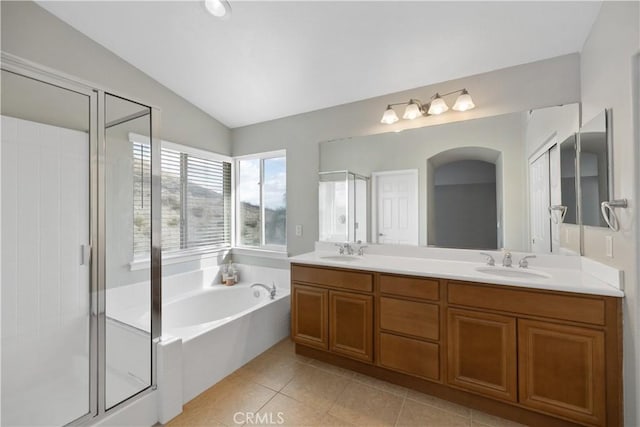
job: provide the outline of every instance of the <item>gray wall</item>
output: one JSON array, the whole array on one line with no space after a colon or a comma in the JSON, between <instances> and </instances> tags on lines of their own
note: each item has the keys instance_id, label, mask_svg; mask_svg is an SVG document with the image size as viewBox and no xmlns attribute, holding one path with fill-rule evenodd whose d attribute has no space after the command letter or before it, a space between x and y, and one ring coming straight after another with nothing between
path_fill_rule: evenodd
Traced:
<instances>
[{"instance_id":1,"label":"gray wall","mask_svg":"<svg viewBox=\"0 0 640 427\"><path fill-rule=\"evenodd\" d=\"M462 160L441 165L436 169L434 183L435 227L436 235L434 239L436 245L442 247L456 248L497 249L497 221L496 164L475 160Z\"/></svg>"},{"instance_id":2,"label":"gray wall","mask_svg":"<svg viewBox=\"0 0 640 427\"><path fill-rule=\"evenodd\" d=\"M638 70L637 57L640 52L640 2L603 2L599 14L582 50L581 64L582 120L585 124L605 108L613 108L613 160L614 164L613 179L614 193L612 198L627 198L630 202L629 209L617 210L621 221L621 231L616 233L604 228L584 227L584 247L585 255L624 270L625 283L624 316L624 352L625 425L632 426L640 425L640 407L637 403L640 398L640 290L638 284L638 270L640 263L638 256L638 195L638 156L640 127L638 106L638 81L640 77ZM607 257L605 252L607 235L613 239L613 258Z\"/></svg>"},{"instance_id":3,"label":"gray wall","mask_svg":"<svg viewBox=\"0 0 640 427\"><path fill-rule=\"evenodd\" d=\"M466 183L468 184L435 185L435 224L436 232L435 241L437 247L476 249L497 249L497 228L496 187L495 183Z\"/></svg>"},{"instance_id":4,"label":"gray wall","mask_svg":"<svg viewBox=\"0 0 640 427\"><path fill-rule=\"evenodd\" d=\"M1 1L0 6L1 10L1 46L3 51L10 53L112 90L119 94L156 106L162 110L161 138L227 155L231 152L230 143L230 131L216 120L97 43L87 37L31 1Z\"/></svg>"},{"instance_id":5,"label":"gray wall","mask_svg":"<svg viewBox=\"0 0 640 427\"><path fill-rule=\"evenodd\" d=\"M313 250L313 245L318 236L318 193L317 189L319 152L318 142L353 136L361 136L504 114L579 101L579 55L572 54L551 59L513 67L405 91L317 111L253 125L232 130L232 155L241 155L279 149L287 149L288 234L288 249L291 254L298 254ZM379 124L379 120L387 104L414 98L425 98L436 92L448 92L465 86L473 96L477 108L463 113L449 112L440 116L432 116L409 121L402 120L391 126ZM304 232L302 237L295 236L296 224L303 225Z\"/></svg>"},{"instance_id":6,"label":"gray wall","mask_svg":"<svg viewBox=\"0 0 640 427\"><path fill-rule=\"evenodd\" d=\"M525 130L526 152L526 158L529 159L553 137L558 144L563 141L573 133L577 132L579 127L579 114L580 107L578 103L575 103L566 105L550 107L533 111L525 116L526 126Z\"/></svg>"}]
</instances>

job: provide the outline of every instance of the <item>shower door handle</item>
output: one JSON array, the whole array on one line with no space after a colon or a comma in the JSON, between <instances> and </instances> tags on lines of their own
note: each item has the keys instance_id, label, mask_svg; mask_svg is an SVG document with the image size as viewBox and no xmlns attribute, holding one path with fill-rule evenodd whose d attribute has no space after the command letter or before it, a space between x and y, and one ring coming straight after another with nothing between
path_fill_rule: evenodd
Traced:
<instances>
[{"instance_id":1,"label":"shower door handle","mask_svg":"<svg viewBox=\"0 0 640 427\"><path fill-rule=\"evenodd\" d=\"M89 265L91 260L91 249L92 249L91 245L86 245L82 244L84 245L80 245L80 265Z\"/></svg>"}]
</instances>

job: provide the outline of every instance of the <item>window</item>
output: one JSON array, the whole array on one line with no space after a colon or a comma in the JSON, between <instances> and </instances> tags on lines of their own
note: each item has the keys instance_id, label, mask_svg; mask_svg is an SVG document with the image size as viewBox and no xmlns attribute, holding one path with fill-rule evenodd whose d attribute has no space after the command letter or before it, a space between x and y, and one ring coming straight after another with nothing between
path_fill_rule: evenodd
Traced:
<instances>
[{"instance_id":1,"label":"window","mask_svg":"<svg viewBox=\"0 0 640 427\"><path fill-rule=\"evenodd\" d=\"M219 159L214 155L174 144L163 142L161 152L162 188L162 248L164 253L213 249L231 246L231 162ZM134 195L134 259L144 258L149 256L148 239L150 235L150 152L148 139L141 137L132 137L133 151Z\"/></svg>"},{"instance_id":2,"label":"window","mask_svg":"<svg viewBox=\"0 0 640 427\"><path fill-rule=\"evenodd\" d=\"M241 158L237 162L237 242L238 246L256 247L283 251L286 250L286 155L283 151Z\"/></svg>"}]
</instances>

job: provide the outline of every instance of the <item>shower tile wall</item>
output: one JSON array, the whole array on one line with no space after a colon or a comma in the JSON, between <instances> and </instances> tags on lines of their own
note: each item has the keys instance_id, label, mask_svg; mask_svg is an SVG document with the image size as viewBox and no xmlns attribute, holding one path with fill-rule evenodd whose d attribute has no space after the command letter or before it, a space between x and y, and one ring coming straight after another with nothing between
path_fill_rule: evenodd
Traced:
<instances>
[{"instance_id":1,"label":"shower tile wall","mask_svg":"<svg viewBox=\"0 0 640 427\"><path fill-rule=\"evenodd\" d=\"M90 271L88 265L81 265L81 245L89 243L89 150L88 135L83 132L2 116L1 165L2 216L1 319L3 424L20 424L20 415L27 407L36 408L42 399L60 399L62 406L46 423L67 423L79 413L88 412L89 286ZM70 373L74 381L64 381L63 375ZM83 391L65 393L65 387Z\"/></svg>"}]
</instances>

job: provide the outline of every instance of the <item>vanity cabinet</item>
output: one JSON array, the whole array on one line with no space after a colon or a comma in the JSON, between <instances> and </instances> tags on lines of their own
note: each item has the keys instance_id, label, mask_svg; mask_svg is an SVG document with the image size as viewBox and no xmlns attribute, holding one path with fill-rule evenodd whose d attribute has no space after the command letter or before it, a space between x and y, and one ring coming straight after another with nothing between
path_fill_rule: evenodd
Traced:
<instances>
[{"instance_id":1,"label":"vanity cabinet","mask_svg":"<svg viewBox=\"0 0 640 427\"><path fill-rule=\"evenodd\" d=\"M458 309L448 309L448 384L470 390L491 397L515 402L517 398L517 364L516 341L516 318L508 316Z\"/></svg>"},{"instance_id":2,"label":"vanity cabinet","mask_svg":"<svg viewBox=\"0 0 640 427\"><path fill-rule=\"evenodd\" d=\"M356 272L337 269L321 268L293 265L292 270L292 317L291 321L292 337L296 343L328 351L343 356L369 363L373 361L373 274Z\"/></svg>"},{"instance_id":3,"label":"vanity cabinet","mask_svg":"<svg viewBox=\"0 0 640 427\"><path fill-rule=\"evenodd\" d=\"M293 264L292 268L292 333L298 353L336 364L526 424L552 426L622 426L621 298L452 280Z\"/></svg>"}]
</instances>

